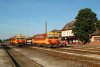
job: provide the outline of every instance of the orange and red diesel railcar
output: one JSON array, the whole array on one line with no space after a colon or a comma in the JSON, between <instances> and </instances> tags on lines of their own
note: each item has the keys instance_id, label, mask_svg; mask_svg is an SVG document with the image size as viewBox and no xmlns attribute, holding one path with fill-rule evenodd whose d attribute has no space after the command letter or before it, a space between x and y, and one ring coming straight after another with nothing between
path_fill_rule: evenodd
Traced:
<instances>
[{"instance_id":1,"label":"orange and red diesel railcar","mask_svg":"<svg viewBox=\"0 0 100 67\"><path fill-rule=\"evenodd\" d=\"M10 44L12 45L16 45L20 46L21 45L25 45L25 43L26 41L24 36L20 35L17 35L11 38L10 39Z\"/></svg>"},{"instance_id":2,"label":"orange and red diesel railcar","mask_svg":"<svg viewBox=\"0 0 100 67\"><path fill-rule=\"evenodd\" d=\"M60 42L59 39L59 34L53 33L49 32L51 33L45 34L39 34L34 36L32 40L33 45L38 45L50 47L59 47Z\"/></svg>"}]
</instances>

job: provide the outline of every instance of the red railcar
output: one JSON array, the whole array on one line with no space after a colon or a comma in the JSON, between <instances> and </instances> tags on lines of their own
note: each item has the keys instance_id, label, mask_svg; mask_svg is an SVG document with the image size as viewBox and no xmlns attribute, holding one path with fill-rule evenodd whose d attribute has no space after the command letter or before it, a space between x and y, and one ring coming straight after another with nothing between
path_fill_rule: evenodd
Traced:
<instances>
[{"instance_id":1,"label":"red railcar","mask_svg":"<svg viewBox=\"0 0 100 67\"><path fill-rule=\"evenodd\" d=\"M58 38L55 34L52 34L52 35L48 33L49 34L39 34L34 36L32 40L33 45L38 45L51 47L58 47L60 42L59 40L59 36Z\"/></svg>"},{"instance_id":2,"label":"red railcar","mask_svg":"<svg viewBox=\"0 0 100 67\"><path fill-rule=\"evenodd\" d=\"M17 35L11 38L10 39L10 44L12 45L16 45L20 46L21 45L25 45L26 40L24 39L26 38L21 35Z\"/></svg>"}]
</instances>

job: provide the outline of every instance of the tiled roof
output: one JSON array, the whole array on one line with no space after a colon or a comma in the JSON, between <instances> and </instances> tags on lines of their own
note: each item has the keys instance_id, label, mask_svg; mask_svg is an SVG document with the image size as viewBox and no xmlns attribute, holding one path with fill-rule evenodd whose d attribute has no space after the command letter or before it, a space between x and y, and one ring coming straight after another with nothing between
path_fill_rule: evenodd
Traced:
<instances>
[{"instance_id":1,"label":"tiled roof","mask_svg":"<svg viewBox=\"0 0 100 67\"><path fill-rule=\"evenodd\" d=\"M100 37L100 29L96 29L96 31L90 35L93 35L91 36L95 35L99 35Z\"/></svg>"},{"instance_id":2,"label":"tiled roof","mask_svg":"<svg viewBox=\"0 0 100 67\"><path fill-rule=\"evenodd\" d=\"M74 28L73 23L76 21L74 20L70 22L65 25L62 29L62 31L69 30L73 28L73 26Z\"/></svg>"},{"instance_id":3,"label":"tiled roof","mask_svg":"<svg viewBox=\"0 0 100 67\"><path fill-rule=\"evenodd\" d=\"M61 30L54 29L54 30L49 31L51 32L56 32L61 33Z\"/></svg>"},{"instance_id":4,"label":"tiled roof","mask_svg":"<svg viewBox=\"0 0 100 67\"><path fill-rule=\"evenodd\" d=\"M63 27L61 31L72 30L73 27L74 29L73 23L76 21L74 20L68 23ZM100 29L96 29L96 31L90 35L99 35L100 37Z\"/></svg>"}]
</instances>

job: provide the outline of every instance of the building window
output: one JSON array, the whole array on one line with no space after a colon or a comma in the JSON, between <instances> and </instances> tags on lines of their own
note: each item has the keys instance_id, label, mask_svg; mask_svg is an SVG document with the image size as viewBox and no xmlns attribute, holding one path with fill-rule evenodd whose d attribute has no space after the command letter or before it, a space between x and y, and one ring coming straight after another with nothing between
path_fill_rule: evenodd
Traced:
<instances>
[{"instance_id":1,"label":"building window","mask_svg":"<svg viewBox=\"0 0 100 67\"><path fill-rule=\"evenodd\" d=\"M94 39L96 42L100 42L100 37L94 37Z\"/></svg>"}]
</instances>

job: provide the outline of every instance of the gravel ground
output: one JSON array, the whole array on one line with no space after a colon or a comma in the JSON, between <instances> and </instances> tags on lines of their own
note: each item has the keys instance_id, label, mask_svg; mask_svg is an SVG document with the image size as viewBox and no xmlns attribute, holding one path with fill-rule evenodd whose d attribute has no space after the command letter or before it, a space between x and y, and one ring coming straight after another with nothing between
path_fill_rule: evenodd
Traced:
<instances>
[{"instance_id":1,"label":"gravel ground","mask_svg":"<svg viewBox=\"0 0 100 67\"><path fill-rule=\"evenodd\" d=\"M44 66L45 67L94 67L92 66L91 66L87 64L86 65L83 61L83 63L77 62L73 60L70 58L70 60L63 57L63 53L62 55L60 54L55 54L55 53L42 50L36 49L32 48L34 49L24 48L18 48L16 49L17 48L13 49L21 53L22 53L31 59L40 64ZM67 55L66 56L67 58Z\"/></svg>"}]
</instances>

